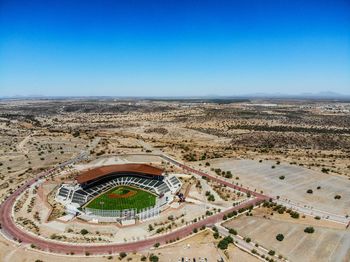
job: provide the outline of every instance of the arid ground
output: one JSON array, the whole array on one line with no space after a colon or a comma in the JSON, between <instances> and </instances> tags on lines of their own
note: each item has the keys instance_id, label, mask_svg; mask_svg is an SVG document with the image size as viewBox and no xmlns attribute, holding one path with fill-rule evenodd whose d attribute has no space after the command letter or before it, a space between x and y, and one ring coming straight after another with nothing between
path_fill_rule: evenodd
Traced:
<instances>
[{"instance_id":1,"label":"arid ground","mask_svg":"<svg viewBox=\"0 0 350 262\"><path fill-rule=\"evenodd\" d=\"M237 230L238 235L269 250L273 250L276 254L269 257L263 256L256 246L247 250L232 244L222 250L218 246L224 235L219 229L220 236L214 238L215 230L208 228L180 241L140 252L126 254L125 261L138 261L144 256L156 255L162 261L178 261L182 258L206 258L211 262L221 258L225 261L254 261L272 259L276 261L350 261L350 228L331 219L333 215L347 219L350 214L350 101L286 100L170 100L75 99L55 100L43 99L39 100L0 100L0 200L4 199L21 184L43 171L71 159L87 150L89 158L63 170L64 178L73 180L75 175L82 169L95 166L128 162L157 164L169 172L183 176L184 187L183 192L187 194L189 208L184 219L201 216L205 209L211 210L224 209L232 206L234 201L239 201L241 196L219 184L197 177L166 163L158 155L163 153L198 169L267 195L274 201L280 200L310 210L307 215L300 209L273 207L261 207L227 220L220 227ZM64 210L53 202L53 195L62 178L53 174L50 181L24 195L18 203L16 217L28 230L37 231L48 237L59 232L80 241L92 241L101 242L116 241L117 237L110 235L119 232L132 240L147 234L152 221L129 230L116 228L112 225L102 225L98 233L93 230L94 225L86 225L87 230L95 232L87 238L80 236L81 222L75 220L72 231L67 232L70 227L56 220L64 215ZM1 236L0 253L2 261L81 261L80 257L72 255L62 256L41 252L33 247L17 245ZM119 261L118 255L85 258L89 261ZM180 219L173 223L180 227L181 212L174 213ZM299 218L290 218L291 211L299 212ZM313 227L314 233L304 233L305 227ZM165 225L170 214L166 213L161 217ZM321 210L323 215L313 214L311 210ZM277 234L283 234L284 240L276 240ZM45 220L50 222L41 227Z\"/></svg>"}]
</instances>

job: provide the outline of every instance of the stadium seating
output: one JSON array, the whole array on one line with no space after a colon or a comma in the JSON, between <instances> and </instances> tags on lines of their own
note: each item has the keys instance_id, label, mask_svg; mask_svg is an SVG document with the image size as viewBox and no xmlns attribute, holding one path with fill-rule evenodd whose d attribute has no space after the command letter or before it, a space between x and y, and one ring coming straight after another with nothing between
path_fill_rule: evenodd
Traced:
<instances>
[{"instance_id":1,"label":"stadium seating","mask_svg":"<svg viewBox=\"0 0 350 262\"><path fill-rule=\"evenodd\" d=\"M67 199L69 191L67 188L63 187L62 186L59 190L58 195L62 197L63 199Z\"/></svg>"}]
</instances>

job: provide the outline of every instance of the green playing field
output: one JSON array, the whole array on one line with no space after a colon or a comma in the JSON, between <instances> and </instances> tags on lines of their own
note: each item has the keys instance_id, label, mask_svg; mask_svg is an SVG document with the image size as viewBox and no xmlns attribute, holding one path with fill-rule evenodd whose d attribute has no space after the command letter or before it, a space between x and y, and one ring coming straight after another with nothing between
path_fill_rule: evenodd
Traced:
<instances>
[{"instance_id":1,"label":"green playing field","mask_svg":"<svg viewBox=\"0 0 350 262\"><path fill-rule=\"evenodd\" d=\"M156 196L146 191L126 186L119 186L112 189L98 196L91 201L86 205L87 208L91 208L105 210L111 210L136 209L139 211L144 208L150 207L155 205L156 201Z\"/></svg>"}]
</instances>

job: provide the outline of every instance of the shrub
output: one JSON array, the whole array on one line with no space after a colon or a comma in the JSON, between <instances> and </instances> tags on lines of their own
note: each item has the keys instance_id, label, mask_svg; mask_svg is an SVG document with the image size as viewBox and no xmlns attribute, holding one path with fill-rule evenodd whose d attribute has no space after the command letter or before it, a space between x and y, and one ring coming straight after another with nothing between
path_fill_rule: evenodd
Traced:
<instances>
[{"instance_id":1,"label":"shrub","mask_svg":"<svg viewBox=\"0 0 350 262\"><path fill-rule=\"evenodd\" d=\"M274 256L275 255L275 251L273 250L271 250L267 253L271 256Z\"/></svg>"},{"instance_id":2,"label":"shrub","mask_svg":"<svg viewBox=\"0 0 350 262\"><path fill-rule=\"evenodd\" d=\"M228 219L229 218L231 218L237 215L237 211L233 211L227 214Z\"/></svg>"},{"instance_id":3,"label":"shrub","mask_svg":"<svg viewBox=\"0 0 350 262\"><path fill-rule=\"evenodd\" d=\"M231 228L230 230L229 228L229 233L235 235L237 235L237 231L236 230Z\"/></svg>"},{"instance_id":4,"label":"shrub","mask_svg":"<svg viewBox=\"0 0 350 262\"><path fill-rule=\"evenodd\" d=\"M276 236L276 240L281 241L283 241L284 237L284 235L282 234L277 234Z\"/></svg>"},{"instance_id":5,"label":"shrub","mask_svg":"<svg viewBox=\"0 0 350 262\"><path fill-rule=\"evenodd\" d=\"M210 195L208 198L208 201L210 201L214 202L215 200L215 199L214 195Z\"/></svg>"},{"instance_id":6,"label":"shrub","mask_svg":"<svg viewBox=\"0 0 350 262\"><path fill-rule=\"evenodd\" d=\"M149 258L149 261L154 262L158 262L159 260L158 256L157 256L153 254L151 254Z\"/></svg>"},{"instance_id":7,"label":"shrub","mask_svg":"<svg viewBox=\"0 0 350 262\"><path fill-rule=\"evenodd\" d=\"M336 199L341 199L341 196L339 195L337 195L333 198Z\"/></svg>"},{"instance_id":8,"label":"shrub","mask_svg":"<svg viewBox=\"0 0 350 262\"><path fill-rule=\"evenodd\" d=\"M79 232L83 235L85 235L89 233L88 230L84 229L83 229Z\"/></svg>"},{"instance_id":9,"label":"shrub","mask_svg":"<svg viewBox=\"0 0 350 262\"><path fill-rule=\"evenodd\" d=\"M306 227L304 230L305 233L309 233L310 234L315 232L314 228L312 227Z\"/></svg>"},{"instance_id":10,"label":"shrub","mask_svg":"<svg viewBox=\"0 0 350 262\"><path fill-rule=\"evenodd\" d=\"M214 238L217 239L219 238L219 233L218 232L214 232L213 235Z\"/></svg>"},{"instance_id":11,"label":"shrub","mask_svg":"<svg viewBox=\"0 0 350 262\"><path fill-rule=\"evenodd\" d=\"M120 252L122 253L119 253L119 258L122 259L128 255L124 252Z\"/></svg>"},{"instance_id":12,"label":"shrub","mask_svg":"<svg viewBox=\"0 0 350 262\"><path fill-rule=\"evenodd\" d=\"M331 169L323 168L320 170L324 173L328 174L328 173L330 170Z\"/></svg>"},{"instance_id":13,"label":"shrub","mask_svg":"<svg viewBox=\"0 0 350 262\"><path fill-rule=\"evenodd\" d=\"M298 219L300 216L298 212L292 211L291 213L290 211L290 216L293 218Z\"/></svg>"},{"instance_id":14,"label":"shrub","mask_svg":"<svg viewBox=\"0 0 350 262\"><path fill-rule=\"evenodd\" d=\"M285 175L284 177L283 175L279 177L280 180L284 180L285 179Z\"/></svg>"},{"instance_id":15,"label":"shrub","mask_svg":"<svg viewBox=\"0 0 350 262\"><path fill-rule=\"evenodd\" d=\"M80 132L78 131L74 131L76 132L73 132L72 136L73 134L73 137L77 137L80 136Z\"/></svg>"},{"instance_id":16,"label":"shrub","mask_svg":"<svg viewBox=\"0 0 350 262\"><path fill-rule=\"evenodd\" d=\"M308 194L312 194L313 192L313 190L311 189L309 189L306 191Z\"/></svg>"},{"instance_id":17,"label":"shrub","mask_svg":"<svg viewBox=\"0 0 350 262\"><path fill-rule=\"evenodd\" d=\"M230 236L228 236L224 238L218 243L218 248L222 249L223 250L227 249L228 245L231 243L233 243L233 238Z\"/></svg>"}]
</instances>

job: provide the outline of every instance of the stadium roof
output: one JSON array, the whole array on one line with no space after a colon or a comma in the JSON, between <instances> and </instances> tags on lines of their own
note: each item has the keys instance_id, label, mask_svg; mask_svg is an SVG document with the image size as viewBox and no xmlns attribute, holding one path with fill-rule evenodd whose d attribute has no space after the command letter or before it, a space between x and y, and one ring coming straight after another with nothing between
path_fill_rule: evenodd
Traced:
<instances>
[{"instance_id":1,"label":"stadium roof","mask_svg":"<svg viewBox=\"0 0 350 262\"><path fill-rule=\"evenodd\" d=\"M92 169L89 170L82 173L76 177L77 182L80 183L85 183L100 177L106 176L113 173L113 174L118 173L136 173L157 176L161 176L163 172L163 170L162 169L145 164L120 164L116 165L112 165L104 166Z\"/></svg>"}]
</instances>

